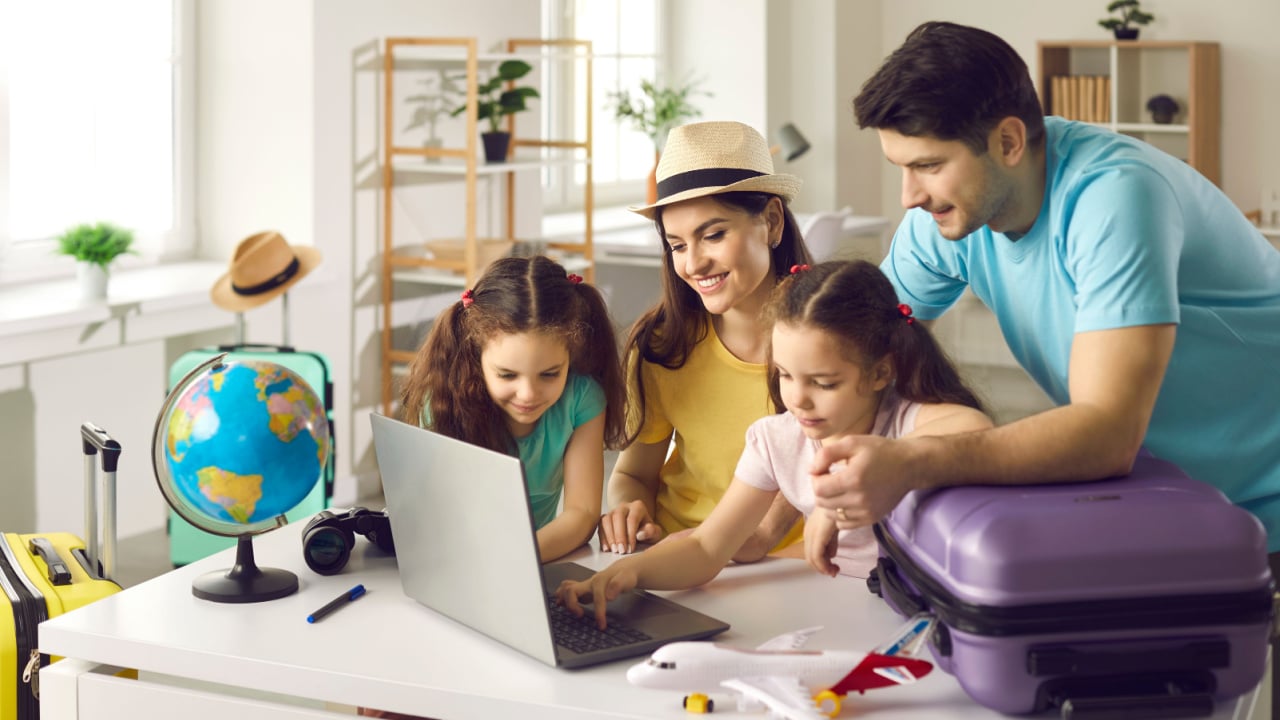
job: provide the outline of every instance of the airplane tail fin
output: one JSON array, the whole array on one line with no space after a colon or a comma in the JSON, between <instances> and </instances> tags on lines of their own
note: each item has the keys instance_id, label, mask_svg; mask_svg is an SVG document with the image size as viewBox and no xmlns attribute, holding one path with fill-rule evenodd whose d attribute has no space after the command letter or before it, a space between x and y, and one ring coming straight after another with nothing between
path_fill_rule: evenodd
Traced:
<instances>
[{"instance_id":1,"label":"airplane tail fin","mask_svg":"<svg viewBox=\"0 0 1280 720\"><path fill-rule=\"evenodd\" d=\"M915 657L925 645L933 629L936 619L927 613L920 613L913 616L897 629L889 641L876 648L873 652L887 656L894 656Z\"/></svg>"}]
</instances>

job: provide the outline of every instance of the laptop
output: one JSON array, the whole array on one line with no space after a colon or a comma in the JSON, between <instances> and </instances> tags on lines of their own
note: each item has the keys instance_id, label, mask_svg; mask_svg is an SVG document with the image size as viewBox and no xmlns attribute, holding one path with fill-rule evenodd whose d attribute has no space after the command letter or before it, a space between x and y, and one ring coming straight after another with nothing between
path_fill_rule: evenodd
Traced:
<instances>
[{"instance_id":1,"label":"laptop","mask_svg":"<svg viewBox=\"0 0 1280 720\"><path fill-rule=\"evenodd\" d=\"M577 668L644 654L672 641L708 638L729 628L728 624L646 591L630 591L609 604L607 630L599 630L590 611L579 619L554 602L553 594L562 580L590 578L594 571L577 563L557 562L544 566L539 563L534 525L520 460L371 412L373 438L395 544L402 587L406 595L430 609L554 667Z\"/></svg>"}]
</instances>

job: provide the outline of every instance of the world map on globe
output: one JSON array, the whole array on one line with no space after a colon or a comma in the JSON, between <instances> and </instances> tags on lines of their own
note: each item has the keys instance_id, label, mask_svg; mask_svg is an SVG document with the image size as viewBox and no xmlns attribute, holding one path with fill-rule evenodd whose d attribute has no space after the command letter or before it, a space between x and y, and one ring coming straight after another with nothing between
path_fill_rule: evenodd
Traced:
<instances>
[{"instance_id":1,"label":"world map on globe","mask_svg":"<svg viewBox=\"0 0 1280 720\"><path fill-rule=\"evenodd\" d=\"M301 377L282 365L261 361L235 361L214 365L176 387L171 395L167 417L161 417L165 471L157 474L166 496L180 514L202 529L213 531L218 523L234 523L249 531L255 525L278 517L302 501L320 478L329 453L329 429L323 401Z\"/></svg>"}]
</instances>

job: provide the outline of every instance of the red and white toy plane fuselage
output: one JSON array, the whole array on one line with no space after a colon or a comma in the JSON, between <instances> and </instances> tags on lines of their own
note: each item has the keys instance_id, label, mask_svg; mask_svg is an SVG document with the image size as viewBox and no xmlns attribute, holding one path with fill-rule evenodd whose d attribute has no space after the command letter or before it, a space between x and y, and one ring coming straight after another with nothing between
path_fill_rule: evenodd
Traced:
<instances>
[{"instance_id":1,"label":"red and white toy plane fuselage","mask_svg":"<svg viewBox=\"0 0 1280 720\"><path fill-rule=\"evenodd\" d=\"M765 706L776 715L787 718L812 718L839 713L840 699L849 693L913 682L931 672L931 663L899 653L901 642L882 652L863 652L839 650L811 651L799 649L818 627L779 636L752 650L708 642L676 642L661 647L646 661L629 668L627 676L630 683L643 687L701 693L722 686L738 693L746 701ZM918 635L923 631L918 626L913 632Z\"/></svg>"}]
</instances>

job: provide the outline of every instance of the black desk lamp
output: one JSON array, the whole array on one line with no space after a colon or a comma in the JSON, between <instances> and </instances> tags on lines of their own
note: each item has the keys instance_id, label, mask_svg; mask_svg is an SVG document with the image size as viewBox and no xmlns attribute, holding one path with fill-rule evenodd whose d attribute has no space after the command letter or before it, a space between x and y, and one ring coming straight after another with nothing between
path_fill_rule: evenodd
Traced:
<instances>
[{"instance_id":1,"label":"black desk lamp","mask_svg":"<svg viewBox=\"0 0 1280 720\"><path fill-rule=\"evenodd\" d=\"M777 143L771 147L770 152L775 155L781 153L782 157L788 162L794 161L810 149L810 145L793 123L788 123L779 128L776 134Z\"/></svg>"}]
</instances>

